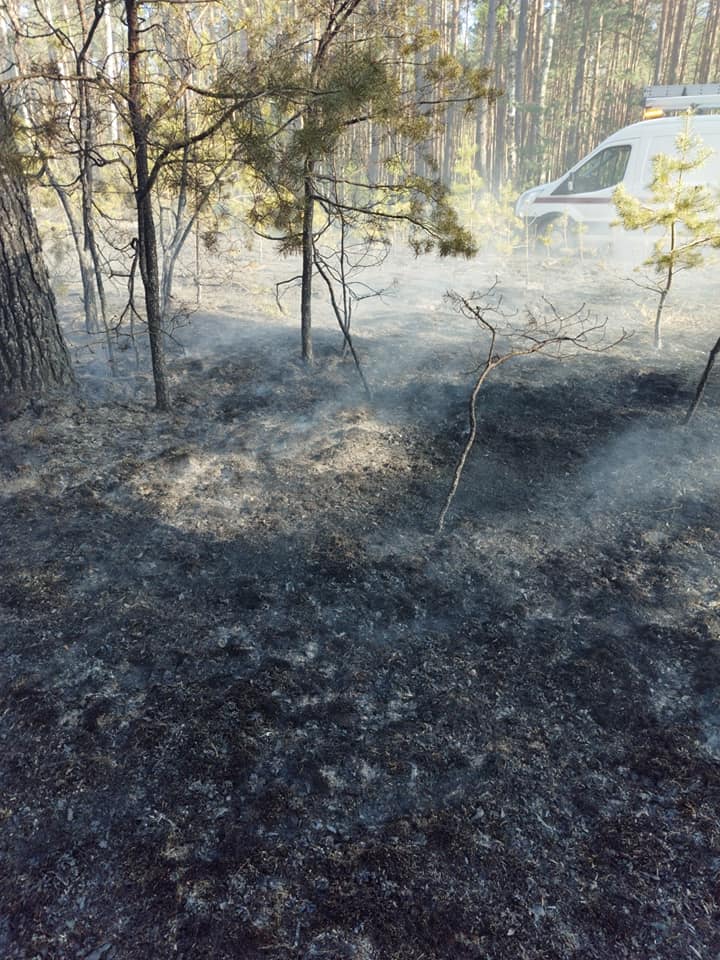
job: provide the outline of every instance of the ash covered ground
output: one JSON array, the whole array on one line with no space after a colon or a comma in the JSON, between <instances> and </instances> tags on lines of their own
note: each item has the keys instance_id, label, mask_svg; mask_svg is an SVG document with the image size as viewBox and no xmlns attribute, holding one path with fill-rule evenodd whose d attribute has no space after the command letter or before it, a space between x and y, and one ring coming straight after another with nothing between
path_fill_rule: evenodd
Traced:
<instances>
[{"instance_id":1,"label":"ash covered ground","mask_svg":"<svg viewBox=\"0 0 720 960\"><path fill-rule=\"evenodd\" d=\"M3 425L0 437L0 672L0 954L3 958L357 960L623 960L709 960L720 954L719 464L720 391L716 377L691 428L679 426L720 325L715 291L683 276L669 305L664 352L651 348L652 297L596 261L569 275L564 262L497 267L507 304L520 309L546 295L563 311L580 305L637 334L609 354L556 362L535 358L502 367L480 393L480 432L442 536L433 532L465 434L473 360L482 356L477 330L442 302L446 286L465 294L493 283L494 265L391 259L382 270L389 293L358 308L355 340L375 395L368 401L318 299L317 364L311 374L300 365L294 321L273 308L268 280L286 265L254 264L178 333L188 349L172 361L174 412L154 413L149 377L125 355L122 378L107 380L99 357L77 350L81 398L45 406ZM65 300L70 337L79 342L71 299Z\"/></svg>"}]
</instances>

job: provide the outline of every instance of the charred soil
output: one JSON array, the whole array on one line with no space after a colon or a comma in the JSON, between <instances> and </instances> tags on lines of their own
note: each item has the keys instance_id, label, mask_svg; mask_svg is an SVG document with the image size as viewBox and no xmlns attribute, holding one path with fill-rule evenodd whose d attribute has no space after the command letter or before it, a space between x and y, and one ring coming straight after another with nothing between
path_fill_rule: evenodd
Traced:
<instances>
[{"instance_id":1,"label":"charred soil","mask_svg":"<svg viewBox=\"0 0 720 960\"><path fill-rule=\"evenodd\" d=\"M667 351L652 353L648 324L613 354L558 363L536 360L506 366L480 397L481 432L442 537L433 530L463 438L474 332L447 313L437 287L401 313L397 300L370 310L357 338L376 396L365 398L330 329L318 328L318 364L309 372L295 361L294 330L268 320L223 340L233 323L219 313L201 322L218 334L214 347L173 360L174 411L154 413L146 375L103 385L81 364L81 398L32 410L3 426L0 436L0 615L2 702L0 722L0 956L7 958L282 960L297 958L544 960L709 960L720 953L720 672L718 388L712 385L691 428L679 426L717 326L701 297L666 334ZM634 326L625 288L585 269L583 297Z\"/></svg>"}]
</instances>

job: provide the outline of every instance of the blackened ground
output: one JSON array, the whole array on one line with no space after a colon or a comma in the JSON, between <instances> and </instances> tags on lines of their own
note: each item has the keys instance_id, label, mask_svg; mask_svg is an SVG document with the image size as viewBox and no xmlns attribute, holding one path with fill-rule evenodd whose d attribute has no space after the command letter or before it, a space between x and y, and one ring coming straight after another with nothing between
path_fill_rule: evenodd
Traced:
<instances>
[{"instance_id":1,"label":"blackened ground","mask_svg":"<svg viewBox=\"0 0 720 960\"><path fill-rule=\"evenodd\" d=\"M141 383L138 395L89 399L54 406L2 425L1 476L0 955L4 958L85 958L89 960L316 958L539 960L708 960L720 952L720 750L718 389L713 385L692 429L679 428L710 334L702 318L676 330L663 356L651 353L646 329L613 354L556 364L537 361L505 368L481 395L481 432L443 536L432 532L464 437L468 354L447 338L413 357L403 353L403 328L357 340L377 392L370 403L328 339L319 338L320 363L310 375L294 361L295 343L280 330L211 357L175 361L175 412L157 416ZM388 342L397 348L398 365L388 364Z\"/></svg>"}]
</instances>

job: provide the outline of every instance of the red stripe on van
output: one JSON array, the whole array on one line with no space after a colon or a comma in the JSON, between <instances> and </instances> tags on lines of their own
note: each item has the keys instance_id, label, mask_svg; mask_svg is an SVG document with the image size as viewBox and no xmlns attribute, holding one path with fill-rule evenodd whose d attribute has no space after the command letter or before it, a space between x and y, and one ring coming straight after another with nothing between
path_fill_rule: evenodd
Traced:
<instances>
[{"instance_id":1,"label":"red stripe on van","mask_svg":"<svg viewBox=\"0 0 720 960\"><path fill-rule=\"evenodd\" d=\"M552 204L561 203L584 204L613 204L612 198L587 197L568 195L562 195L558 196L552 195L551 196L535 198L532 202L536 204Z\"/></svg>"}]
</instances>

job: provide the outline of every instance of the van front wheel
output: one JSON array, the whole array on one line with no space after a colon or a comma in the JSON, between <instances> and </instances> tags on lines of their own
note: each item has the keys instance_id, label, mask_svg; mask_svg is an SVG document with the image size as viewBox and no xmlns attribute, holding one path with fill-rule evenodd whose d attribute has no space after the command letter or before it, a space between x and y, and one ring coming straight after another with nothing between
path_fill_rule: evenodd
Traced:
<instances>
[{"instance_id":1,"label":"van front wheel","mask_svg":"<svg viewBox=\"0 0 720 960\"><path fill-rule=\"evenodd\" d=\"M557 214L549 214L535 221L534 232L536 249L540 252L545 251L558 255L563 254L577 254L581 249L582 226L576 221L569 217Z\"/></svg>"}]
</instances>

